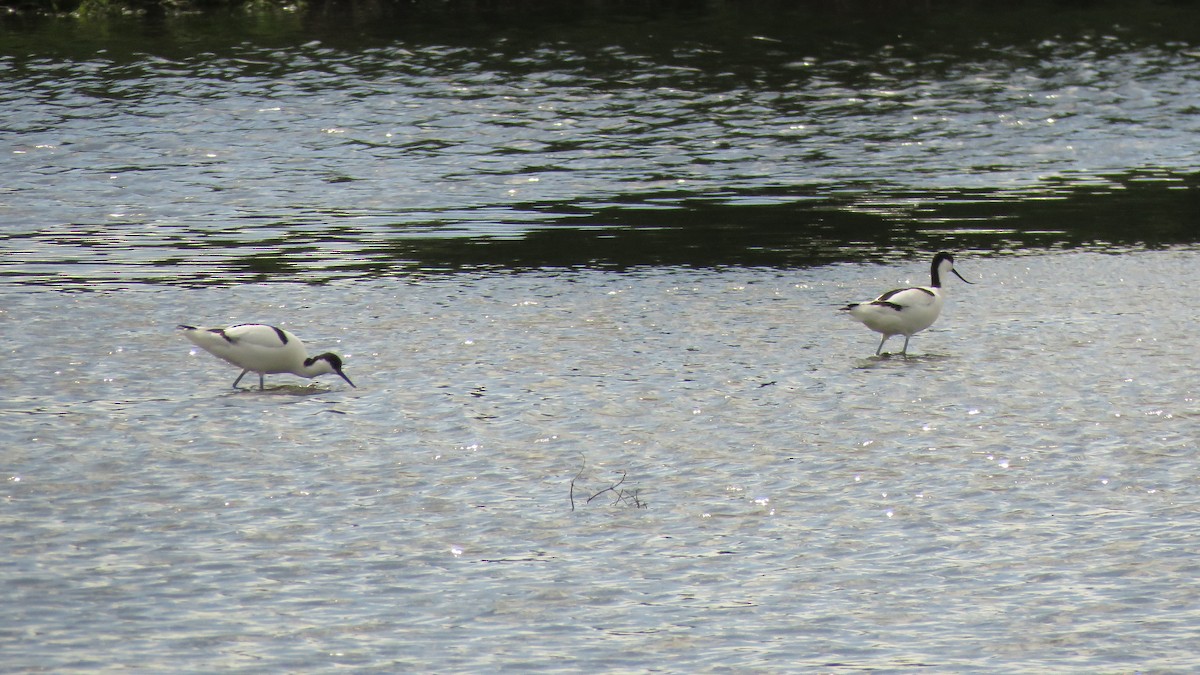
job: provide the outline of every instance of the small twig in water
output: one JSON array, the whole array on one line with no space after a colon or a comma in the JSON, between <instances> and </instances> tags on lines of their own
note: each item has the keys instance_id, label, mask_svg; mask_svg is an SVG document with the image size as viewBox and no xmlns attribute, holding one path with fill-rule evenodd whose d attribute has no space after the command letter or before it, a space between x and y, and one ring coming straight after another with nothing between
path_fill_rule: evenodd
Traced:
<instances>
[{"instance_id":1,"label":"small twig in water","mask_svg":"<svg viewBox=\"0 0 1200 675\"><path fill-rule=\"evenodd\" d=\"M623 483L626 477L626 472L622 471L621 479L616 483L590 496L585 503L589 503L594 499L605 492L612 491L618 495L618 501L620 501L620 493L615 489Z\"/></svg>"},{"instance_id":2,"label":"small twig in water","mask_svg":"<svg viewBox=\"0 0 1200 675\"><path fill-rule=\"evenodd\" d=\"M602 495L611 492L615 496L612 505L623 504L639 508L646 508L649 504L641 500L638 494L639 490L635 488L631 490L619 488L627 480L627 471L621 471L621 478L611 485L587 497L584 503L590 503ZM576 483L583 475L586 469L586 465L571 479L569 489L569 499L572 512L576 505L574 494Z\"/></svg>"},{"instance_id":3,"label":"small twig in water","mask_svg":"<svg viewBox=\"0 0 1200 675\"><path fill-rule=\"evenodd\" d=\"M575 504L573 494L575 485L575 481L581 476L587 465L581 467L580 471L574 476L570 482L570 488L569 495L571 507L571 511L575 511Z\"/></svg>"}]
</instances>

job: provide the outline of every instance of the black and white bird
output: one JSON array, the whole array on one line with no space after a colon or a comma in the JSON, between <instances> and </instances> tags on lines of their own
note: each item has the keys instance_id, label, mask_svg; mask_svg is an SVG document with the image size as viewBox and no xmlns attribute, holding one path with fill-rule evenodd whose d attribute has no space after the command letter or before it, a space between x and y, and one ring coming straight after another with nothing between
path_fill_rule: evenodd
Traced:
<instances>
[{"instance_id":1,"label":"black and white bird","mask_svg":"<svg viewBox=\"0 0 1200 675\"><path fill-rule=\"evenodd\" d=\"M941 282L943 277L951 272L966 283L970 283L955 270L953 258L948 252L938 252L933 259L931 269L931 284L927 287L913 287L890 290L871 301L852 303L843 308L854 318L883 336L875 355L880 354L885 343L892 335L905 335L905 342L901 354L906 356L908 344L912 335L930 327L938 317L943 307L945 300Z\"/></svg>"},{"instance_id":2,"label":"black and white bird","mask_svg":"<svg viewBox=\"0 0 1200 675\"><path fill-rule=\"evenodd\" d=\"M213 355L244 370L231 385L236 389L243 376L250 372L258 373L260 380L260 390L264 388L264 374L290 373L301 377L312 378L325 374L335 373L351 385L355 386L343 371L341 358L334 353L324 353L310 358L302 341L289 331L273 326L258 324L240 324L222 328L208 328L183 325L178 326L188 340Z\"/></svg>"}]
</instances>

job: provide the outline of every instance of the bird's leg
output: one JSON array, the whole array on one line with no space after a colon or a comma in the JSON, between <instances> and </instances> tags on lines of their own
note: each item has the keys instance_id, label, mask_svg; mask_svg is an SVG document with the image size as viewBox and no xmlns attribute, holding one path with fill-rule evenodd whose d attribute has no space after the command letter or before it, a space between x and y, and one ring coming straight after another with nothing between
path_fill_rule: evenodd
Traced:
<instances>
[{"instance_id":1,"label":"bird's leg","mask_svg":"<svg viewBox=\"0 0 1200 675\"><path fill-rule=\"evenodd\" d=\"M260 391L264 390L265 389L264 382L264 375L263 373L259 373L260 377Z\"/></svg>"},{"instance_id":2,"label":"bird's leg","mask_svg":"<svg viewBox=\"0 0 1200 675\"><path fill-rule=\"evenodd\" d=\"M885 334L881 340L876 352L876 356L880 355L885 342L892 336Z\"/></svg>"},{"instance_id":3,"label":"bird's leg","mask_svg":"<svg viewBox=\"0 0 1200 675\"><path fill-rule=\"evenodd\" d=\"M906 335L905 343L903 348L902 351L902 356L908 357L907 356L907 348L909 343L910 335Z\"/></svg>"},{"instance_id":4,"label":"bird's leg","mask_svg":"<svg viewBox=\"0 0 1200 675\"><path fill-rule=\"evenodd\" d=\"M243 370L241 374L237 377L233 383L232 387L236 389L243 376L247 374L248 370Z\"/></svg>"}]
</instances>

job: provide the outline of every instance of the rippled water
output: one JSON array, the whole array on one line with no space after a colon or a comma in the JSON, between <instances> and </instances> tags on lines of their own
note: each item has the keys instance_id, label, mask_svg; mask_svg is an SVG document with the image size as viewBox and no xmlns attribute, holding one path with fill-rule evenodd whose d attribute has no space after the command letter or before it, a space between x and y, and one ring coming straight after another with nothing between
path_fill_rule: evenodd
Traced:
<instances>
[{"instance_id":1,"label":"rippled water","mask_svg":"<svg viewBox=\"0 0 1200 675\"><path fill-rule=\"evenodd\" d=\"M9 177L0 207L4 275L41 283L252 280L285 276L317 281L422 270L584 264L793 264L875 258L881 250L922 251L942 247L994 250L1092 242L1151 244L1195 241L1198 115L1200 46L1155 35L1079 31L1019 37L983 32L973 40L945 27L913 26L912 33L816 39L801 26L763 18L734 28L667 20L610 26L612 32L563 29L558 39L507 26L483 37L442 41L414 30L394 36L321 35L282 44L255 35L152 37L128 45L85 34L76 42L9 38L1 105Z\"/></svg>"},{"instance_id":2,"label":"rippled water","mask_svg":"<svg viewBox=\"0 0 1200 675\"><path fill-rule=\"evenodd\" d=\"M1194 590L1196 387L1185 307L1200 251L963 259L958 266L977 285L956 284L942 322L913 339L912 358L872 358L876 337L835 310L836 304L912 278L924 269L846 266L792 272L758 270L492 274L424 282L378 281L320 287L289 284L206 289L150 288L62 296L6 289L7 358L5 488L6 661L13 668L306 669L352 666L385 670L801 669L1188 669L1197 665L1192 642L1200 621ZM293 377L271 376L267 392L229 390L235 370L199 352L170 329L182 317L283 319L314 346L342 351L358 390L328 378L299 390ZM1089 278L1084 295L1067 280Z\"/></svg>"},{"instance_id":3,"label":"rippled water","mask_svg":"<svg viewBox=\"0 0 1200 675\"><path fill-rule=\"evenodd\" d=\"M548 20L359 22L337 30L309 15L225 23L211 15L104 35L68 22L0 33L0 136L9 168L0 191L0 319L4 340L0 489L0 648L7 671L555 671L1188 671L1200 666L1194 556L1197 405L1190 312L1197 265L1197 45L1172 33L1174 13L1131 29L1099 12L903 14L844 22L835 14L724 14L715 2L707 11ZM237 370L192 347L173 326L252 321L285 325L315 349L340 352L355 384L269 375L267 391L230 389ZM944 317L912 341L910 358L873 358L878 337L836 310L898 284L925 282L931 252L952 249L971 286L952 280Z\"/></svg>"}]
</instances>

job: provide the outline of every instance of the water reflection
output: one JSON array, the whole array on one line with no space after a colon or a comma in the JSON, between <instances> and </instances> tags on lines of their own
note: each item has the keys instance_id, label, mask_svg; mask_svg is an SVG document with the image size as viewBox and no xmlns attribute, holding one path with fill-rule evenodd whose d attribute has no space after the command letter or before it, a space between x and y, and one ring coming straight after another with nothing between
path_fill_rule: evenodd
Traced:
<instances>
[{"instance_id":1,"label":"water reflection","mask_svg":"<svg viewBox=\"0 0 1200 675\"><path fill-rule=\"evenodd\" d=\"M678 193L630 196L629 201L600 204L526 204L471 219L464 211L457 222L397 222L342 213L297 223L253 218L241 228L212 231L162 223L146 232L136 224L55 228L7 236L5 245L20 252L0 267L6 276L38 283L74 285L108 281L201 284L290 279L321 283L337 279L477 269L527 269L589 266L616 269L649 266L759 266L795 268L849 261L879 261L918 257L931 250L948 249L985 254L1006 254L1058 248L1126 249L1159 248L1195 243L1194 194L1200 186L1196 175L1146 177L1136 174L1104 177L1108 184L1017 195L1002 191L899 192L837 198L766 191L754 195L701 199Z\"/></svg>"},{"instance_id":2,"label":"water reflection","mask_svg":"<svg viewBox=\"0 0 1200 675\"><path fill-rule=\"evenodd\" d=\"M218 16L175 20L120 39L53 22L0 36L11 181L0 204L0 274L42 283L140 282L224 283L285 278L311 281L439 270L581 266L726 265L798 266L898 256L944 248L991 252L1074 246L1153 247L1194 242L1194 194L1200 163L1189 149L1196 132L1197 51L1190 39L1172 34L1171 8L1111 16L1031 3L1014 10L867 14L848 22L836 11L769 3L771 12L716 3L701 11L667 7L572 19L552 11L538 20L521 11L503 21L478 8L460 16L398 7L365 21L318 22L319 9L256 26Z\"/></svg>"}]
</instances>

